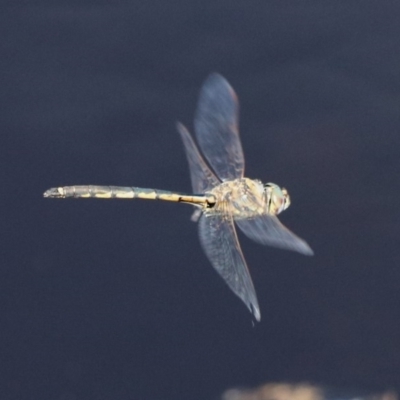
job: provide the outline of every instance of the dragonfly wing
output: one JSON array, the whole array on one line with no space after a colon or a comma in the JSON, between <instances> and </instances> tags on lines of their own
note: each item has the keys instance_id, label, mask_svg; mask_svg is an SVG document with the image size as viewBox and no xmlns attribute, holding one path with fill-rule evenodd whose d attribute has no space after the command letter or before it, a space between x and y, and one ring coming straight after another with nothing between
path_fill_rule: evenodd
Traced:
<instances>
[{"instance_id":1,"label":"dragonfly wing","mask_svg":"<svg viewBox=\"0 0 400 400\"><path fill-rule=\"evenodd\" d=\"M237 97L233 89L225 79L220 75L214 73L208 77L202 87L200 94L194 123L197 141L204 155L216 174L222 181L231 180L242 177L244 172L244 158L238 130L238 102Z\"/></svg>"},{"instance_id":2,"label":"dragonfly wing","mask_svg":"<svg viewBox=\"0 0 400 400\"><path fill-rule=\"evenodd\" d=\"M261 244L299 252L305 255L314 255L313 251L307 243L289 230L280 222L276 216L270 215L266 215L252 219L241 219L235 221L244 234L248 236L251 239Z\"/></svg>"},{"instance_id":3,"label":"dragonfly wing","mask_svg":"<svg viewBox=\"0 0 400 400\"><path fill-rule=\"evenodd\" d=\"M198 150L196 145L187 129L180 123L178 123L177 128L183 141L187 158L189 164L193 193L198 194L203 193L220 184L220 182L204 161Z\"/></svg>"},{"instance_id":4,"label":"dragonfly wing","mask_svg":"<svg viewBox=\"0 0 400 400\"><path fill-rule=\"evenodd\" d=\"M199 224L199 231L200 241L207 256L212 265L226 282L230 288L246 305L258 321L260 320L260 311L255 291L252 280L241 250L232 218L217 216L207 216L203 215L200 219Z\"/></svg>"}]
</instances>

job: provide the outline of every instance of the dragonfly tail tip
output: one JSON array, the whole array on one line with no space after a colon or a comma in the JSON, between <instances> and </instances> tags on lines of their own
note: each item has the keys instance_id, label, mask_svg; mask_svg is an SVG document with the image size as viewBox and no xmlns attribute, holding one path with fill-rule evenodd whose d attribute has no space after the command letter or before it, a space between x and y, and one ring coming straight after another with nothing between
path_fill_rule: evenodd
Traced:
<instances>
[{"instance_id":1,"label":"dragonfly tail tip","mask_svg":"<svg viewBox=\"0 0 400 400\"><path fill-rule=\"evenodd\" d=\"M50 188L43 193L43 197L46 198L57 198L64 197L62 193L59 189L60 188Z\"/></svg>"}]
</instances>

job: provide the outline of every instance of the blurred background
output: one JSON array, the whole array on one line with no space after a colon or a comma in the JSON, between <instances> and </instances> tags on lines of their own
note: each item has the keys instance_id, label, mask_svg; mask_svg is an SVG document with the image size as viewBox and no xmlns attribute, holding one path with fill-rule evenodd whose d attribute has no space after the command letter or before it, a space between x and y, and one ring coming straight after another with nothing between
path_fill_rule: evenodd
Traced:
<instances>
[{"instance_id":1,"label":"blurred background","mask_svg":"<svg viewBox=\"0 0 400 400\"><path fill-rule=\"evenodd\" d=\"M352 0L255 1L233 0L114 1L66 0L28 2L17 0L2 2L0 17L0 148L1 167L0 344L0 399L80 400L137 399L149 400L218 399L231 388L259 387L266 382L307 382L375 394L400 389L400 250L399 185L400 119L400 5L394 1ZM313 258L258 245L238 233L257 290L262 316L261 323L253 325L250 313L212 268L201 250L190 206L148 201L55 200L41 198L48 187L76 184L124 185L190 192L189 170L175 124L179 120L191 129L199 90L205 78L214 70L227 78L238 94L241 107L240 126L248 176L288 187L293 203L280 220L309 243L316 253Z\"/></svg>"}]
</instances>

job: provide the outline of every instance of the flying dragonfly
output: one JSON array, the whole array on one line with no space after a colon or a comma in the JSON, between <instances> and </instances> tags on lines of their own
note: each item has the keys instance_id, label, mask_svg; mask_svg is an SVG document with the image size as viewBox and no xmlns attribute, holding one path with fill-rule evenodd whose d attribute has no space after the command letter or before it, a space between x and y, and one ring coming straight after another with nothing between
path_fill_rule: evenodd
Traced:
<instances>
[{"instance_id":1,"label":"flying dragonfly","mask_svg":"<svg viewBox=\"0 0 400 400\"><path fill-rule=\"evenodd\" d=\"M183 141L190 171L193 194L186 194L154 189L131 187L84 185L52 188L44 192L44 197L55 198L105 198L132 199L136 198L179 202L193 205L196 209L191 219L198 222L199 236L202 247L212 265L231 289L246 305L258 322L261 318L260 310L254 286L238 240L235 225L251 239L261 244L299 252L305 255L312 255L313 251L306 242L282 225L276 216L290 206L290 198L287 190L273 183L265 183L244 177L244 158L238 128L238 99L233 89L224 77L215 73L209 76L202 86L195 115L194 126L198 147L187 130L181 123L176 126Z\"/></svg>"}]
</instances>

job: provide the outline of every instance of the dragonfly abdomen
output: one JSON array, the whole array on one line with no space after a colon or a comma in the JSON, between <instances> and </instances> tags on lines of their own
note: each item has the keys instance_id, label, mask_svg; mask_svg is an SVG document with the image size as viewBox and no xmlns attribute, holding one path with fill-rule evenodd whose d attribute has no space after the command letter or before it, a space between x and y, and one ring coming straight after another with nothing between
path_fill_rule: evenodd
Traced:
<instances>
[{"instance_id":1,"label":"dragonfly abdomen","mask_svg":"<svg viewBox=\"0 0 400 400\"><path fill-rule=\"evenodd\" d=\"M44 193L44 197L55 198L90 198L111 199L115 198L120 199L132 199L136 198L154 200L158 200L189 203L194 205L205 206L214 200L214 198L201 195L191 195L155 189L151 189L135 187L105 186L92 185L81 185L77 186L70 186L51 188Z\"/></svg>"}]
</instances>

